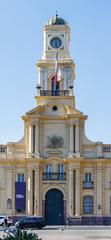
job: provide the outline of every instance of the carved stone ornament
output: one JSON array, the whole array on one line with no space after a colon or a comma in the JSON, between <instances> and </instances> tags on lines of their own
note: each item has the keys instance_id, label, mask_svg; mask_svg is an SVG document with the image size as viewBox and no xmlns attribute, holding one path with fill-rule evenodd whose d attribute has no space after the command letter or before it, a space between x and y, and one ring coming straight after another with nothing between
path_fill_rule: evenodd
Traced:
<instances>
[{"instance_id":1,"label":"carved stone ornament","mask_svg":"<svg viewBox=\"0 0 111 240\"><path fill-rule=\"evenodd\" d=\"M51 136L47 136L47 148L52 148L50 149L54 148L52 149L58 148L62 148L64 144L64 139L60 136L53 135Z\"/></svg>"}]
</instances>

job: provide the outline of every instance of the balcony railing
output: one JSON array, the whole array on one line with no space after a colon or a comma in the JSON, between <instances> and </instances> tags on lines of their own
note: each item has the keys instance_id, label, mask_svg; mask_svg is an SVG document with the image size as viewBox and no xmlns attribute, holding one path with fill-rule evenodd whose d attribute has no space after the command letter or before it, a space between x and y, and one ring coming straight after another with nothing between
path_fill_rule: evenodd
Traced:
<instances>
[{"instance_id":1,"label":"balcony railing","mask_svg":"<svg viewBox=\"0 0 111 240\"><path fill-rule=\"evenodd\" d=\"M66 180L66 173L43 173L42 178L44 180Z\"/></svg>"},{"instance_id":2,"label":"balcony railing","mask_svg":"<svg viewBox=\"0 0 111 240\"><path fill-rule=\"evenodd\" d=\"M69 96L69 90L58 90L54 91L48 90L40 90L40 96Z\"/></svg>"},{"instance_id":3,"label":"balcony railing","mask_svg":"<svg viewBox=\"0 0 111 240\"><path fill-rule=\"evenodd\" d=\"M83 188L86 189L93 189L94 187L94 183L92 182L83 182Z\"/></svg>"}]
</instances>

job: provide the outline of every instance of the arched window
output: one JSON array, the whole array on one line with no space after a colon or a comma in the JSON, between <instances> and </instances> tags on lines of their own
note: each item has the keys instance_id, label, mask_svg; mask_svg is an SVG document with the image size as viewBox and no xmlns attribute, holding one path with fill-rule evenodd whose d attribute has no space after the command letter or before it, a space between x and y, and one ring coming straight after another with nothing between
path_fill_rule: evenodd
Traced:
<instances>
[{"instance_id":1,"label":"arched window","mask_svg":"<svg viewBox=\"0 0 111 240\"><path fill-rule=\"evenodd\" d=\"M12 209L12 201L9 197L7 200L7 209Z\"/></svg>"},{"instance_id":2,"label":"arched window","mask_svg":"<svg viewBox=\"0 0 111 240\"><path fill-rule=\"evenodd\" d=\"M88 196L84 196L83 199L83 213L86 214L93 214L93 196L87 195Z\"/></svg>"}]
</instances>

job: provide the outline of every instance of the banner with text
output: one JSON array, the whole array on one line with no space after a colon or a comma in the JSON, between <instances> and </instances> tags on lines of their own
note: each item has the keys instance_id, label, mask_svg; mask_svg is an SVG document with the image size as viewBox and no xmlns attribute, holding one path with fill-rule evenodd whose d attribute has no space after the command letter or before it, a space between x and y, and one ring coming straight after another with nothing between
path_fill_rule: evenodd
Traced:
<instances>
[{"instance_id":1,"label":"banner with text","mask_svg":"<svg viewBox=\"0 0 111 240\"><path fill-rule=\"evenodd\" d=\"M21 211L19 212L25 211L26 207L26 182L15 182L15 208L17 211Z\"/></svg>"}]
</instances>

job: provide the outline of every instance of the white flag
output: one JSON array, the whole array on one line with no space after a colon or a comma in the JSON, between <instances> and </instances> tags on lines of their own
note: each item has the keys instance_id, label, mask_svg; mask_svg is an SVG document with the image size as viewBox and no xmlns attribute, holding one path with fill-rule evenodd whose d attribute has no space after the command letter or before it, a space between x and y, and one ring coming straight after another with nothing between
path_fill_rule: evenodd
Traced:
<instances>
[{"instance_id":1,"label":"white flag","mask_svg":"<svg viewBox=\"0 0 111 240\"><path fill-rule=\"evenodd\" d=\"M62 77L61 71L59 66L57 74L57 81L59 81L63 78Z\"/></svg>"}]
</instances>

